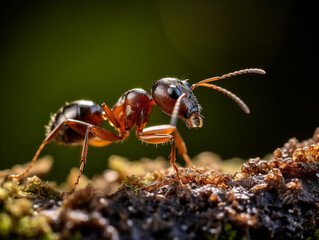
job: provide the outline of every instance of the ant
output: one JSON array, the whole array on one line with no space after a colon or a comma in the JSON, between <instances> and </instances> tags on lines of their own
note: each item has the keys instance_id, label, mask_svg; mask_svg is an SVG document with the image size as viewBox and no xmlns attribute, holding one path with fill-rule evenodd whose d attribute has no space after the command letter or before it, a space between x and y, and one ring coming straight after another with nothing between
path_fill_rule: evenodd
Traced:
<instances>
[{"instance_id":1,"label":"ant","mask_svg":"<svg viewBox=\"0 0 319 240\"><path fill-rule=\"evenodd\" d=\"M46 137L41 144L27 169L19 175L10 175L9 179L20 179L28 173L37 159L45 145L49 143L53 140L58 143L65 145L82 145L82 151L79 171L76 181L68 195L75 191L87 160L88 145L99 147L106 146L112 143L122 141L127 139L132 128L136 126L135 134L141 141L152 144L169 143L172 145L170 157L170 162L175 171L177 181L181 186L179 169L175 163L175 144L188 166L194 169L194 167L188 155L186 146L176 127L178 117L184 120L189 128L200 128L203 124L203 118L200 114L202 108L198 103L193 93L194 89L200 86L211 88L220 91L236 102L247 115L251 111L242 100L232 93L220 87L209 83L215 81L247 73L266 74L263 69L250 68L203 80L191 86L186 80L182 80L175 78L163 78L155 82L151 89L151 95L144 90L139 88L132 89L124 93L119 99L112 109L104 103L100 106L92 101L80 100L68 103L52 116L47 128ZM145 128L154 105L156 105L165 113L171 116L170 124L166 125L161 125ZM106 120L117 130L117 134L114 133L101 127L104 120Z\"/></svg>"}]
</instances>

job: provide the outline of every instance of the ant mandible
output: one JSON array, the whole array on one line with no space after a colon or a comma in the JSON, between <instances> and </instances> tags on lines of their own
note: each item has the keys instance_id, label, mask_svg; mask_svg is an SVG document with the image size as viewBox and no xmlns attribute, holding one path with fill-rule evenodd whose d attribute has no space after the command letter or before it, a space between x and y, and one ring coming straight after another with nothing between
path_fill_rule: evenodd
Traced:
<instances>
[{"instance_id":1,"label":"ant mandible","mask_svg":"<svg viewBox=\"0 0 319 240\"><path fill-rule=\"evenodd\" d=\"M79 172L76 180L69 194L74 192L79 182L80 177L87 159L88 145L100 147L104 146L127 139L132 128L136 126L135 134L141 141L152 144L171 143L172 147L170 157L170 162L176 173L176 180L180 185L180 174L177 166L175 163L175 144L189 167L194 167L187 153L186 146L176 127L178 117L184 120L189 128L201 128L203 123L203 118L200 114L202 108L198 103L192 91L196 88L200 86L211 88L220 91L229 97L237 103L245 113L250 113L249 109L244 102L235 95L225 89L209 83L218 80L242 74L252 73L265 74L263 69L250 68L211 78L204 80L190 86L186 80L182 80L175 78L163 78L155 82L152 87L150 96L144 89L136 88L125 92L119 99L112 109L104 103L100 106L91 101L81 100L69 103L62 107L57 113L52 116L47 128L47 134L27 169L19 175L10 175L9 179L19 179L25 176L29 172L45 145L49 143L53 140L60 144L69 145L82 145L82 151ZM171 116L170 124L166 125L161 125L145 128L154 105L156 105L165 113ZM112 132L101 127L104 120L108 121L110 125L114 127L118 134Z\"/></svg>"}]
</instances>

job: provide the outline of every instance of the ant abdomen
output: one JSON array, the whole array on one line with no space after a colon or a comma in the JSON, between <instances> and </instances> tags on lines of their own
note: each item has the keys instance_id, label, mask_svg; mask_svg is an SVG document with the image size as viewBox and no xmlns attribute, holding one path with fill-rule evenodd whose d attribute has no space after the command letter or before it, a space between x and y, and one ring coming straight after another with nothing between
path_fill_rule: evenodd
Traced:
<instances>
[{"instance_id":1,"label":"ant abdomen","mask_svg":"<svg viewBox=\"0 0 319 240\"><path fill-rule=\"evenodd\" d=\"M70 119L82 121L97 126L101 126L104 119L103 117L104 111L99 105L91 101L85 100L78 100L68 103L59 109L58 112L53 115L52 116L50 121L46 128L47 128L46 136L59 125L65 121ZM69 125L65 124L64 127L63 125L54 139L57 143L65 145L78 145L83 143L84 135L79 133L72 129Z\"/></svg>"}]
</instances>

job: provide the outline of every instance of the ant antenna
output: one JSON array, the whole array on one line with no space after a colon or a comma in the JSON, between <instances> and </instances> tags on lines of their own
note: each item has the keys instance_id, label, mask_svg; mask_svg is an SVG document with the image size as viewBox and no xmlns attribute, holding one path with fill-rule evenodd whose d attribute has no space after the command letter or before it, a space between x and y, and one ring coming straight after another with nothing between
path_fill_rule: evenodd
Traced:
<instances>
[{"instance_id":1,"label":"ant antenna","mask_svg":"<svg viewBox=\"0 0 319 240\"><path fill-rule=\"evenodd\" d=\"M211 84L203 83L205 84L201 84L201 86L208 87L219 91L223 93L237 103L242 110L247 114L251 113L247 105L237 96L231 92L225 89L215 85Z\"/></svg>"},{"instance_id":2,"label":"ant antenna","mask_svg":"<svg viewBox=\"0 0 319 240\"><path fill-rule=\"evenodd\" d=\"M246 69L237 71L231 73L225 74L221 76L214 77L203 80L191 86L191 90L193 90L197 87L204 83L215 81L223 79L228 78L239 75L251 73L262 74L266 74L266 72L264 70L256 68L248 68L250 69Z\"/></svg>"},{"instance_id":3,"label":"ant antenna","mask_svg":"<svg viewBox=\"0 0 319 240\"><path fill-rule=\"evenodd\" d=\"M245 113L249 114L250 112L249 108L247 106L241 99L231 92L225 89L212 84L208 84L208 82L210 82L228 78L239 75L251 73L261 74L265 74L266 73L264 70L256 68L248 68L250 69L246 69L237 71L219 76L206 79L192 85L191 88L192 91L197 87L201 86L211 88L219 91L229 97L238 104Z\"/></svg>"}]
</instances>

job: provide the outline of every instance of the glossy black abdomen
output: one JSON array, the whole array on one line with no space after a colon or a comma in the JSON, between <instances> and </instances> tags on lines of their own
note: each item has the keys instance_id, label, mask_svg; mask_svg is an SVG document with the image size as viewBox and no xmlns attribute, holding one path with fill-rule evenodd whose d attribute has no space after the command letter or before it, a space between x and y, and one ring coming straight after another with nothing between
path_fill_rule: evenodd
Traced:
<instances>
[{"instance_id":1,"label":"glossy black abdomen","mask_svg":"<svg viewBox=\"0 0 319 240\"><path fill-rule=\"evenodd\" d=\"M71 119L77 120L85 122L92 124L96 126L101 126L103 121L103 116L104 110L97 104L91 101L85 100L77 100L67 104L58 110L60 111L53 115L47 127L47 134L60 124L66 120ZM60 130L54 140L58 143L66 145L75 145L82 144L84 137L82 134L78 133L71 128L67 125L64 125Z\"/></svg>"}]
</instances>

